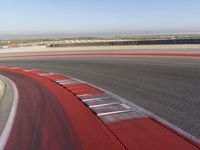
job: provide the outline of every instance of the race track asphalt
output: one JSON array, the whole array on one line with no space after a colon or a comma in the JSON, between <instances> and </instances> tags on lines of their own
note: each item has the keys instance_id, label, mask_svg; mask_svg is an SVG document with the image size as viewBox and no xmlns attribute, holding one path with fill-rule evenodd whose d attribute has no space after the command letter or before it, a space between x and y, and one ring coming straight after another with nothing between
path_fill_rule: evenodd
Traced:
<instances>
[{"instance_id":1,"label":"race track asphalt","mask_svg":"<svg viewBox=\"0 0 200 150\"><path fill-rule=\"evenodd\" d=\"M200 58L173 58L161 57L163 58L155 57L62 57L54 58L47 57L43 58L11 59L0 59L0 66L8 65L9 66L26 67L45 70L58 73L67 74L71 76L88 82L112 92L150 111L196 137L200 139Z\"/></svg>"}]
</instances>

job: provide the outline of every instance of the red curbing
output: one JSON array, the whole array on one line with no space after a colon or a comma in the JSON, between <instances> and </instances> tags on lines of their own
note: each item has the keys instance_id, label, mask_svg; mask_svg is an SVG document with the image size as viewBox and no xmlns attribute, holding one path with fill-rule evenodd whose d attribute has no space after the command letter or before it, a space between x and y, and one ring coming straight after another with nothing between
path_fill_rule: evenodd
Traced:
<instances>
[{"instance_id":1,"label":"red curbing","mask_svg":"<svg viewBox=\"0 0 200 150\"><path fill-rule=\"evenodd\" d=\"M69 85L63 84L63 86L76 95L92 94L99 94L103 93L102 91L95 88L89 85L85 84L75 84Z\"/></svg>"},{"instance_id":2,"label":"red curbing","mask_svg":"<svg viewBox=\"0 0 200 150\"><path fill-rule=\"evenodd\" d=\"M175 150L179 149L184 150L199 150L200 148L199 144L191 140L186 138L169 127L162 124L147 116L142 115L126 104L114 100L115 98L106 94L105 92L85 83L79 83L65 84L66 80L71 80L70 78L62 75L56 74L48 74L42 77L38 75L38 72L23 72L23 69L11 69L13 70L3 68L2 70L10 71L28 76L38 81L42 84L54 94L57 98L59 102L64 108L72 123L72 125L78 136L81 142L84 149L97 149L97 147L100 149L129 149L142 150L146 149L151 150L157 149L168 150ZM98 116L103 121L100 121L97 117ZM58 81L64 82L61 85ZM92 106L88 102L92 102Z\"/></svg>"},{"instance_id":3,"label":"red curbing","mask_svg":"<svg viewBox=\"0 0 200 150\"><path fill-rule=\"evenodd\" d=\"M65 80L70 78L67 77L62 75L56 74L53 74L49 75L45 76L45 77L54 81L59 80Z\"/></svg>"},{"instance_id":4,"label":"red curbing","mask_svg":"<svg viewBox=\"0 0 200 150\"><path fill-rule=\"evenodd\" d=\"M26 71L34 74L42 74L47 73L47 72L39 70L29 70L31 71Z\"/></svg>"},{"instance_id":5,"label":"red curbing","mask_svg":"<svg viewBox=\"0 0 200 150\"><path fill-rule=\"evenodd\" d=\"M110 131L97 117L79 100L70 92L69 91L48 79L28 72L24 72L20 71L17 69L7 69L3 68L5 69L0 69L2 70L15 73L24 75L29 77L37 81L47 88L57 99L59 103L63 106L65 112L69 119L75 133L80 141L81 142L76 144L80 144L83 149L100 149L98 150L107 149L117 149L121 150L125 148L124 147Z\"/></svg>"}]
</instances>

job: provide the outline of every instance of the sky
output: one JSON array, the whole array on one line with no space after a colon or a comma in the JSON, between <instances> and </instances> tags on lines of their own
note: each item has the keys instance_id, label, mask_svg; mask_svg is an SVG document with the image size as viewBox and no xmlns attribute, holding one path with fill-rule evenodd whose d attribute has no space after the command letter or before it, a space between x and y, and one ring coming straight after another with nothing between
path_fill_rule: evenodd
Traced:
<instances>
[{"instance_id":1,"label":"sky","mask_svg":"<svg viewBox=\"0 0 200 150\"><path fill-rule=\"evenodd\" d=\"M162 34L181 33L185 34L192 33L200 33L200 0L0 0L0 38L11 37L23 37L34 36L38 37L47 36L97 36L111 35L115 36L126 35L149 34Z\"/></svg>"}]
</instances>

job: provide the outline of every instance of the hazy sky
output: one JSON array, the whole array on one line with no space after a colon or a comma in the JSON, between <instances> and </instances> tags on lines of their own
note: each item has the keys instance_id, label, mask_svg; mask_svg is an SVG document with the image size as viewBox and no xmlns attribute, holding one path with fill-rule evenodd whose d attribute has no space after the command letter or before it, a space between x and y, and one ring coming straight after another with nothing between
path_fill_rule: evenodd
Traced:
<instances>
[{"instance_id":1,"label":"hazy sky","mask_svg":"<svg viewBox=\"0 0 200 150\"><path fill-rule=\"evenodd\" d=\"M179 33L200 32L200 0L1 0L0 7L0 37L12 36L41 35L59 35L63 34L74 35L84 34L92 35L104 33L123 34L133 33L137 34L162 33Z\"/></svg>"}]
</instances>

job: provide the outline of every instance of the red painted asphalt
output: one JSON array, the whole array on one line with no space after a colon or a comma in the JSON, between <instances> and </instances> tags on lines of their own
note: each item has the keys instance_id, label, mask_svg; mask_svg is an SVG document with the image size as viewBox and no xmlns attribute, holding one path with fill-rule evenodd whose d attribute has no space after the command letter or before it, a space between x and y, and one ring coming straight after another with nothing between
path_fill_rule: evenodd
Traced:
<instances>
[{"instance_id":1,"label":"red painted asphalt","mask_svg":"<svg viewBox=\"0 0 200 150\"><path fill-rule=\"evenodd\" d=\"M161 150L159 149L166 150L199 150L199 148L198 148L174 133L158 123L148 118L139 118L141 119L136 119L123 121L115 123L109 124L108 125L109 127L113 132L121 141L126 147L127 149L142 150Z\"/></svg>"},{"instance_id":2,"label":"red painted asphalt","mask_svg":"<svg viewBox=\"0 0 200 150\"><path fill-rule=\"evenodd\" d=\"M57 53L53 54L35 54L31 55L17 56L0 56L0 59L7 58L7 59L10 58L16 59L17 58L32 58L37 57L35 58L40 57L64 57L62 56L70 57L83 56L87 57L100 56L98 57L102 56L106 57L107 56L137 56L154 57L200 57L200 54L196 53L98 53L90 54L92 53L84 54L85 53L81 54L82 53L78 54L69 54L65 53L61 54L56 54Z\"/></svg>"},{"instance_id":3,"label":"red painted asphalt","mask_svg":"<svg viewBox=\"0 0 200 150\"><path fill-rule=\"evenodd\" d=\"M76 95L89 94L99 94L103 92L89 85L77 83L73 85L67 85L61 86L55 82L55 80L70 79L66 76L56 74L43 77L36 75L39 72L23 72L19 69L9 70L11 69L1 68L7 72L2 73L12 79L16 84L19 90L19 105L12 132L6 146L6 149L18 149L22 150L29 149L103 149L132 149L141 150L145 149L150 150L160 149L165 150L175 150L179 149L184 150L199 150L199 145L195 145L180 135L150 118L146 117L105 124L87 107L76 97Z\"/></svg>"},{"instance_id":4,"label":"red painted asphalt","mask_svg":"<svg viewBox=\"0 0 200 150\"><path fill-rule=\"evenodd\" d=\"M100 149L98 150L107 149L124 149L120 142L115 138L104 124L86 107L72 94L62 87L51 81L40 76L25 72L17 71L10 71L14 73L9 73L10 69L9 72L1 73L11 79L15 82L19 90L19 102L16 116L13 128L5 149L11 150L16 149L24 150L39 149L57 150L66 149Z\"/></svg>"},{"instance_id":5,"label":"red painted asphalt","mask_svg":"<svg viewBox=\"0 0 200 150\"><path fill-rule=\"evenodd\" d=\"M61 105L57 101L55 96L48 90L38 82L28 77L19 74L11 73L2 73L9 78L14 81L17 86L19 93L19 100L16 117L14 122L12 131L10 136L7 142L5 149L10 150L18 149L20 150L43 149L63 149L67 147L70 149L78 149L82 146L76 143L80 143L79 142L78 138L74 132L71 124L69 119Z\"/></svg>"}]
</instances>

